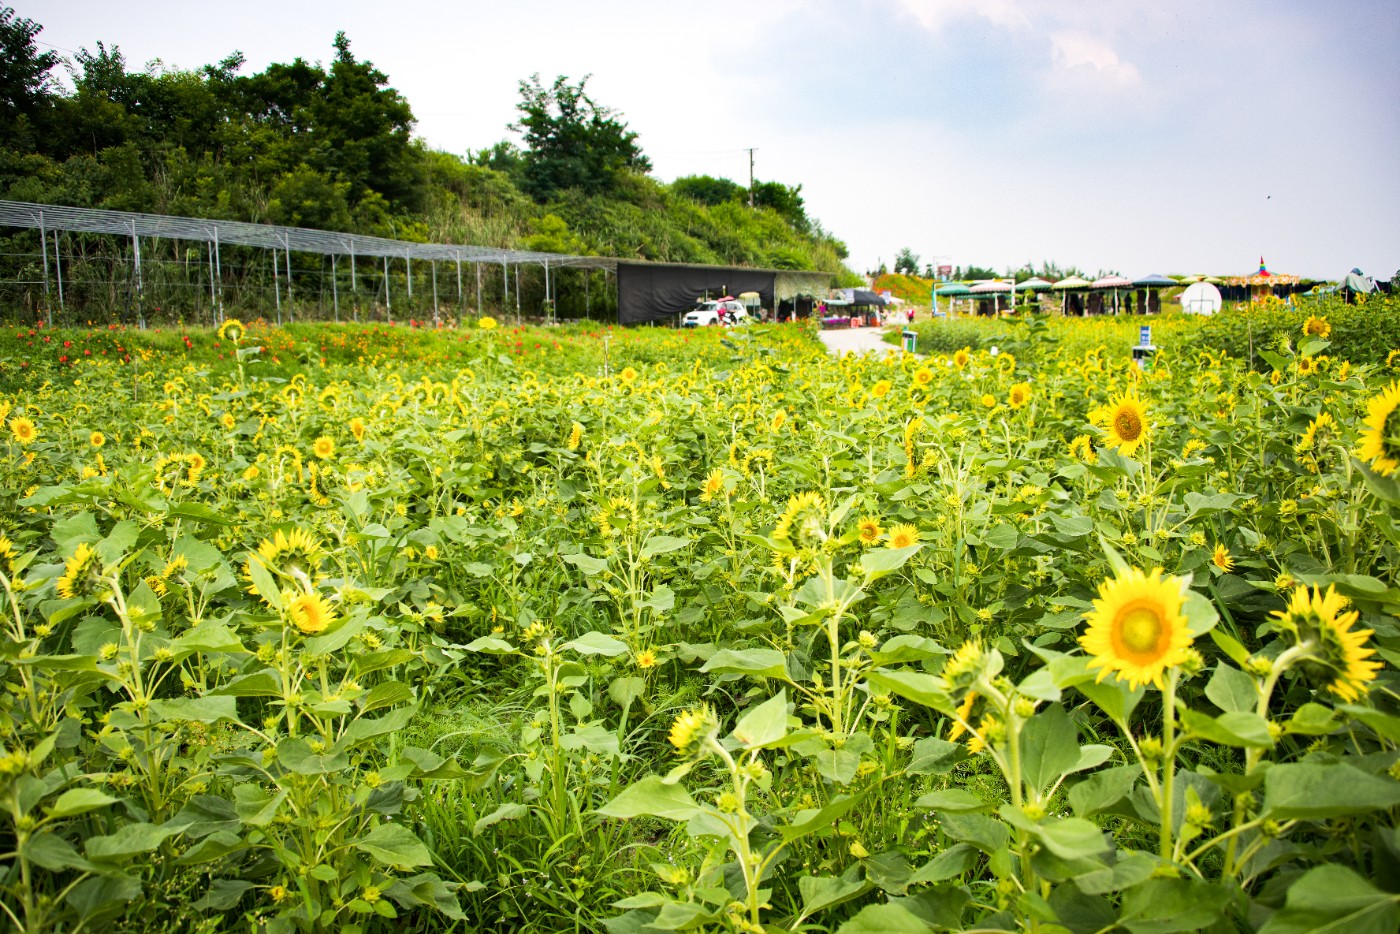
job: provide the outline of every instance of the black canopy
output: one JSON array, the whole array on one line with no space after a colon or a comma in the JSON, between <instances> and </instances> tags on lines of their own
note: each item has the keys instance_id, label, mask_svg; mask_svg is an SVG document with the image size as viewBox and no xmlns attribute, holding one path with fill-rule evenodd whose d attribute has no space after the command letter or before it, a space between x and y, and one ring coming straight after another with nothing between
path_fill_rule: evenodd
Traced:
<instances>
[{"instance_id":1,"label":"black canopy","mask_svg":"<svg viewBox=\"0 0 1400 934\"><path fill-rule=\"evenodd\" d=\"M776 272L744 268L662 264L634 264L618 263L617 270L619 324L674 320L677 316L695 306L698 297L708 295L713 298L750 292L759 293L761 305L772 309Z\"/></svg>"},{"instance_id":2,"label":"black canopy","mask_svg":"<svg viewBox=\"0 0 1400 934\"><path fill-rule=\"evenodd\" d=\"M855 306L884 306L888 303L884 298L877 293L869 290L854 289L851 304Z\"/></svg>"}]
</instances>

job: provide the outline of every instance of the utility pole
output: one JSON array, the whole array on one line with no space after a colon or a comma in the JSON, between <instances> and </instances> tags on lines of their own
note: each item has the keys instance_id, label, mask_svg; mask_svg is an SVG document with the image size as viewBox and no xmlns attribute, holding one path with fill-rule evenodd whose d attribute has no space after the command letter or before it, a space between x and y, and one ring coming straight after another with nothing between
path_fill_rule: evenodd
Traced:
<instances>
[{"instance_id":1,"label":"utility pole","mask_svg":"<svg viewBox=\"0 0 1400 934\"><path fill-rule=\"evenodd\" d=\"M750 170L749 199L749 206L752 210L755 206L754 187L754 153L757 148L749 148L745 151L749 153Z\"/></svg>"}]
</instances>

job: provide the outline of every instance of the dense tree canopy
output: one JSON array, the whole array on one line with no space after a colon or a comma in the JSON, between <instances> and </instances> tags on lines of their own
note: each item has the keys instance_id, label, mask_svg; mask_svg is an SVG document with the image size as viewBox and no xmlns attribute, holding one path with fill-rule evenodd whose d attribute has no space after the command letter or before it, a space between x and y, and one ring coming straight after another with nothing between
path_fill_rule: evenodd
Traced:
<instances>
[{"instance_id":1,"label":"dense tree canopy","mask_svg":"<svg viewBox=\"0 0 1400 934\"><path fill-rule=\"evenodd\" d=\"M621 115L587 94L587 77L575 83L562 75L546 86L537 74L519 84L519 145L506 141L463 157L429 150L413 138L415 114L385 73L355 56L345 32L336 33L326 63L299 57L246 75L244 55L236 51L196 70L168 68L158 60L141 69L131 68L118 45L100 40L67 60L39 47L40 25L0 5L0 198L313 227L395 237L604 254L662 260L818 268L837 267L846 248L806 218L798 188L767 181L755 186L756 211L747 210L747 189L727 180L701 177L666 186L649 178L650 163ZM69 69L71 88L53 80L59 66Z\"/></svg>"},{"instance_id":2,"label":"dense tree canopy","mask_svg":"<svg viewBox=\"0 0 1400 934\"><path fill-rule=\"evenodd\" d=\"M616 111L599 105L586 94L587 75L576 84L570 84L566 76L558 76L550 87L543 87L538 73L518 85L522 100L516 105L522 116L512 128L521 133L526 145L523 169L524 189L541 201L562 190L578 189L588 193L600 193L614 189L618 173L626 171L645 173L652 167L636 142L638 134L629 130Z\"/></svg>"}]
</instances>

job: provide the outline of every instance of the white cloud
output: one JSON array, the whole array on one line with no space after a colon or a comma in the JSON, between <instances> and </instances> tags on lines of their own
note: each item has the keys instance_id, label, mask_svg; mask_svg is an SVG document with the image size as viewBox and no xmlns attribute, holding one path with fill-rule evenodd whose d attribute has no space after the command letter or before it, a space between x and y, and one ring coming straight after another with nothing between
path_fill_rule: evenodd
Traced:
<instances>
[{"instance_id":1,"label":"white cloud","mask_svg":"<svg viewBox=\"0 0 1400 934\"><path fill-rule=\"evenodd\" d=\"M937 31L946 21L959 16L979 16L998 26L1006 28L1027 28L1031 25L1029 16L1022 10L1024 3L1020 0L901 0L904 7L928 30Z\"/></svg>"},{"instance_id":2,"label":"white cloud","mask_svg":"<svg viewBox=\"0 0 1400 934\"><path fill-rule=\"evenodd\" d=\"M1122 90L1142 85L1142 76L1134 64L1122 60L1114 49L1104 40L1087 34L1074 32L1057 32L1050 36L1052 47L1052 66L1051 77L1053 82L1078 88L1086 86Z\"/></svg>"}]
</instances>

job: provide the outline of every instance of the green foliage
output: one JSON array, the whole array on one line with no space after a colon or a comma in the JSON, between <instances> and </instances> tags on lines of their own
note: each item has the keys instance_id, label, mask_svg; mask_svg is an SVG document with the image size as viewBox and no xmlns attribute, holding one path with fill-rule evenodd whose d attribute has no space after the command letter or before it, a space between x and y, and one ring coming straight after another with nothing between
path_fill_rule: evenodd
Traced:
<instances>
[{"instance_id":1,"label":"green foliage","mask_svg":"<svg viewBox=\"0 0 1400 934\"><path fill-rule=\"evenodd\" d=\"M574 86L565 75L558 76L549 88L542 86L538 72L518 85L522 99L517 105L522 117L511 127L522 134L525 144L522 172L522 188L541 202L565 190L578 190L593 196L614 189L619 172L649 172L650 163L636 143L637 137L612 109L598 105L586 93L587 75Z\"/></svg>"},{"instance_id":2,"label":"green foliage","mask_svg":"<svg viewBox=\"0 0 1400 934\"><path fill-rule=\"evenodd\" d=\"M32 20L18 17L12 7L0 7L0 145L32 145L34 122L51 103L53 88L51 73L59 60L57 53L51 50L39 51L34 38L43 28Z\"/></svg>"},{"instance_id":3,"label":"green foliage","mask_svg":"<svg viewBox=\"0 0 1400 934\"><path fill-rule=\"evenodd\" d=\"M676 179L671 186L672 192L681 197L687 198L708 206L714 206L733 201L744 201L747 197L747 189L727 179L701 175L697 176L684 176Z\"/></svg>"},{"instance_id":4,"label":"green foliage","mask_svg":"<svg viewBox=\"0 0 1400 934\"><path fill-rule=\"evenodd\" d=\"M1394 469L1359 467L1371 411L1393 374L1377 365L1264 375L1198 345L1195 321L1163 316L1160 364L1141 371L1108 345L1136 320L993 321L1002 353L831 358L802 326L753 326L739 352L722 333L658 329L253 325L241 330L5 329L0 340L0 837L0 909L16 929L517 930L923 931L934 930L1393 930L1397 915L1400 607ZM1141 403L1140 444L1130 451L1108 409L1129 392ZM1135 686L1108 668L1147 665ZM1118 626L1102 646L1085 635Z\"/></svg>"},{"instance_id":5,"label":"green foliage","mask_svg":"<svg viewBox=\"0 0 1400 934\"><path fill-rule=\"evenodd\" d=\"M918 275L919 256L907 247L903 247L899 252L894 263L894 273L912 277Z\"/></svg>"},{"instance_id":6,"label":"green foliage","mask_svg":"<svg viewBox=\"0 0 1400 934\"><path fill-rule=\"evenodd\" d=\"M1354 363L1385 363L1391 352L1400 347L1400 297L1393 295L1360 296L1355 304L1348 304L1336 297L1301 298L1292 306L1277 302L1243 304L1227 308L1207 319L1202 327L1201 339L1204 345L1248 362L1253 368L1268 369L1271 365L1264 353L1288 353L1290 349L1304 345L1303 325L1309 317L1325 318L1330 327L1325 354Z\"/></svg>"}]
</instances>

